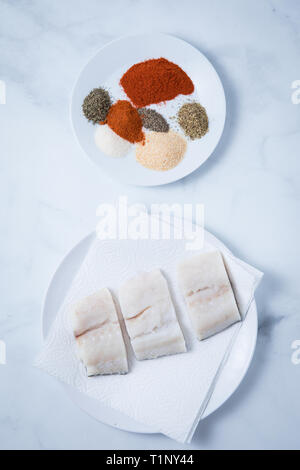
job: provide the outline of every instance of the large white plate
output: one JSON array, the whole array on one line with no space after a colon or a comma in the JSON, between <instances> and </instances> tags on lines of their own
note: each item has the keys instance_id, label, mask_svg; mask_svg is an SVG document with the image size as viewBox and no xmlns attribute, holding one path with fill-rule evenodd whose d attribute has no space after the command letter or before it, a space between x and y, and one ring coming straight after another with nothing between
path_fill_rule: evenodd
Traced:
<instances>
[{"instance_id":1,"label":"large white plate","mask_svg":"<svg viewBox=\"0 0 300 470\"><path fill-rule=\"evenodd\" d=\"M255 301L253 301L239 333L229 357L219 378L212 396L202 418L206 417L218 408L230 397L240 384L246 373L250 364L255 349L257 333L257 313ZM46 337L70 285L86 254L89 246L95 235L91 234L82 240L67 254L58 267L51 281L46 294L42 314L42 328L44 339ZM64 387L71 398L78 406L90 415L103 423L128 431L146 433L153 433L157 431L139 423L117 411L103 405L98 401L79 392L71 387L64 384ZM213 243L216 247L221 249L224 245L212 235L206 232L206 238L209 243Z\"/></svg>"},{"instance_id":2,"label":"large white plate","mask_svg":"<svg viewBox=\"0 0 300 470\"><path fill-rule=\"evenodd\" d=\"M214 68L204 55L194 47L184 41L169 35L153 33L126 37L113 41L101 49L88 63L81 72L74 88L71 105L71 118L75 134L82 148L89 158L107 173L125 183L144 186L160 185L173 182L189 174L198 168L212 153L219 141L224 127L226 108L224 92L221 82ZM123 73L133 64L150 58L158 58L164 57L182 67L194 82L196 95L202 105L206 108L209 119L209 131L203 138L188 142L188 148L185 156L178 166L171 170L163 172L159 172L145 168L135 161L134 145L132 151L124 158L113 158L105 156L96 146L94 142L95 127L84 118L81 107L85 96L94 88L104 85L112 90L115 99L126 98L118 84ZM162 103L160 112L164 113L164 106Z\"/></svg>"}]
</instances>

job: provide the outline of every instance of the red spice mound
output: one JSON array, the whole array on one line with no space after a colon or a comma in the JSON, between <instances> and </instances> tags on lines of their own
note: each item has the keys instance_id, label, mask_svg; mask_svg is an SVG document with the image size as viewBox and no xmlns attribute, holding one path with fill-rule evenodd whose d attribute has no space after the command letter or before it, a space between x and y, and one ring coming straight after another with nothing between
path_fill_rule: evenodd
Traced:
<instances>
[{"instance_id":1,"label":"red spice mound","mask_svg":"<svg viewBox=\"0 0 300 470\"><path fill-rule=\"evenodd\" d=\"M186 95L191 94L194 90L194 84L185 72L177 65L163 58L152 59L133 65L121 78L120 83L129 98L135 106L140 107L171 100L180 94Z\"/></svg>"},{"instance_id":2,"label":"red spice mound","mask_svg":"<svg viewBox=\"0 0 300 470\"><path fill-rule=\"evenodd\" d=\"M133 107L129 101L124 100L120 100L111 106L107 116L106 122L113 131L121 137L126 140L132 143L144 141L144 135L142 131L142 120L137 110Z\"/></svg>"}]
</instances>

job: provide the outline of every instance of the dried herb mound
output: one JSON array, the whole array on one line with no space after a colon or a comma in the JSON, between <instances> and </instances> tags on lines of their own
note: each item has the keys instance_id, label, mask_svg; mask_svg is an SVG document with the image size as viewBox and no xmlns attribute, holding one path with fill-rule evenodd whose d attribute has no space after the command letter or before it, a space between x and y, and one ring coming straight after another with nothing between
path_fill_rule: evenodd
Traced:
<instances>
[{"instance_id":1,"label":"dried herb mound","mask_svg":"<svg viewBox=\"0 0 300 470\"><path fill-rule=\"evenodd\" d=\"M82 107L83 112L86 118L94 123L98 123L105 120L112 104L111 99L109 94L106 89L100 88L95 88L88 94L84 100Z\"/></svg>"},{"instance_id":2,"label":"dried herb mound","mask_svg":"<svg viewBox=\"0 0 300 470\"><path fill-rule=\"evenodd\" d=\"M154 110L152 109L140 108L138 111L142 119L143 125L145 128L156 132L168 132L169 130L169 125L163 116Z\"/></svg>"},{"instance_id":3,"label":"dried herb mound","mask_svg":"<svg viewBox=\"0 0 300 470\"><path fill-rule=\"evenodd\" d=\"M208 119L205 108L198 103L188 103L183 105L180 109L178 113L178 122L185 134L193 140L199 138L203 137L208 131L209 125Z\"/></svg>"}]
</instances>

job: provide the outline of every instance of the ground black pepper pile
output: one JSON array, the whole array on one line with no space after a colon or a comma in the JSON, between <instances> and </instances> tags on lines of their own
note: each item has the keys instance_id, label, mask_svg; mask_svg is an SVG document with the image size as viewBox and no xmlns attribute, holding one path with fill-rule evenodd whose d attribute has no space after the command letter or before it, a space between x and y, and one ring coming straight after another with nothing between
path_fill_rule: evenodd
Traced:
<instances>
[{"instance_id":1,"label":"ground black pepper pile","mask_svg":"<svg viewBox=\"0 0 300 470\"><path fill-rule=\"evenodd\" d=\"M142 119L143 125L145 128L156 132L168 132L169 130L169 125L163 116L154 110L145 108L140 108L138 111Z\"/></svg>"},{"instance_id":2,"label":"ground black pepper pile","mask_svg":"<svg viewBox=\"0 0 300 470\"><path fill-rule=\"evenodd\" d=\"M111 99L109 93L105 89L101 88L94 88L84 100L82 107L84 115L87 119L95 124L103 121L106 119L108 112L112 104Z\"/></svg>"},{"instance_id":3,"label":"ground black pepper pile","mask_svg":"<svg viewBox=\"0 0 300 470\"><path fill-rule=\"evenodd\" d=\"M200 105L201 104L194 102L196 103L187 103L183 105L180 109L178 113L178 123L182 128L185 134L193 140L202 137L207 133L209 124L208 119L205 108Z\"/></svg>"}]
</instances>

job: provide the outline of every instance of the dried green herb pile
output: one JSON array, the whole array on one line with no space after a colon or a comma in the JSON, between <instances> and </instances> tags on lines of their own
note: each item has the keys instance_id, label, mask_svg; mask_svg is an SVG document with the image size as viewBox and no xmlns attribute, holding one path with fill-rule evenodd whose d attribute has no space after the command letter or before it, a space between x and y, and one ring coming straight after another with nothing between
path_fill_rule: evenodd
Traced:
<instances>
[{"instance_id":1,"label":"dried green herb pile","mask_svg":"<svg viewBox=\"0 0 300 470\"><path fill-rule=\"evenodd\" d=\"M112 104L112 102L108 91L102 88L95 88L88 94L84 100L82 107L83 112L86 118L91 121L95 124L100 122L105 121L109 110Z\"/></svg>"}]
</instances>

